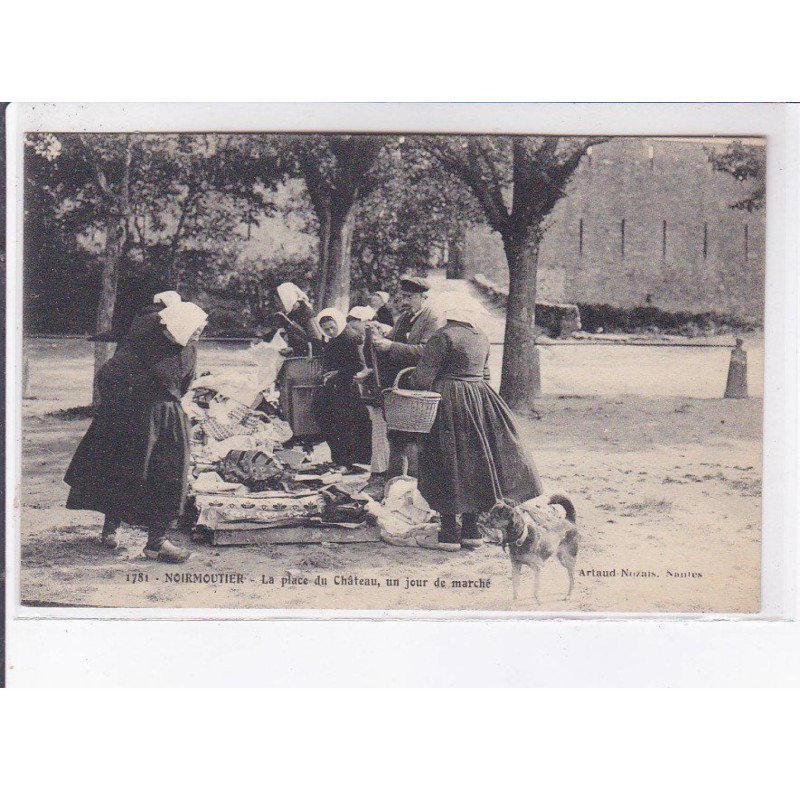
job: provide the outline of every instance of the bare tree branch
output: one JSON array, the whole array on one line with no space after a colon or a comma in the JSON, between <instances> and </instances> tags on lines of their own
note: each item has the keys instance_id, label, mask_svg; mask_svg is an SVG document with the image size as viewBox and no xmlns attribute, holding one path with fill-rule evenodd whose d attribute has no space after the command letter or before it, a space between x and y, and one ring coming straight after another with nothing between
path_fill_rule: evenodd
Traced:
<instances>
[{"instance_id":1,"label":"bare tree branch","mask_svg":"<svg viewBox=\"0 0 800 800\"><path fill-rule=\"evenodd\" d=\"M472 137L468 143L468 150L471 146L476 162L479 166L479 173L482 177L481 161L488 170L492 180L486 184L486 190L487 198L493 207L495 216L506 225L508 221L509 211L506 206L502 192L503 186L495 161L486 151L477 137Z\"/></svg>"},{"instance_id":2,"label":"bare tree branch","mask_svg":"<svg viewBox=\"0 0 800 800\"><path fill-rule=\"evenodd\" d=\"M85 159L92 172L95 182L103 197L111 203L115 203L117 199L110 186L106 176L99 166L99 158L90 145L86 136L80 133L76 136L79 142Z\"/></svg>"},{"instance_id":3,"label":"bare tree branch","mask_svg":"<svg viewBox=\"0 0 800 800\"><path fill-rule=\"evenodd\" d=\"M319 168L319 161L303 146L299 151L297 158L312 204L318 216L325 212L328 205L326 201L327 187L326 182Z\"/></svg>"},{"instance_id":4,"label":"bare tree branch","mask_svg":"<svg viewBox=\"0 0 800 800\"><path fill-rule=\"evenodd\" d=\"M137 240L137 244L140 250L143 262L147 264L148 258L148 246L144 221L140 221L139 216L135 213L130 214L130 223L136 235Z\"/></svg>"},{"instance_id":5,"label":"bare tree branch","mask_svg":"<svg viewBox=\"0 0 800 800\"><path fill-rule=\"evenodd\" d=\"M169 256L169 279L173 279L173 274L174 268L177 263L178 257L180 250L180 243L187 220L191 213L195 211L195 204L201 193L200 188L196 183L191 183L187 188L187 193L181 206L181 210L175 232L171 238L168 248Z\"/></svg>"},{"instance_id":6,"label":"bare tree branch","mask_svg":"<svg viewBox=\"0 0 800 800\"><path fill-rule=\"evenodd\" d=\"M502 201L498 203L489 186L482 176L479 163L473 159L471 163L452 152L449 147L430 137L426 137L423 141L423 148L445 168L458 178L471 190L481 206L491 227L501 233L505 230L508 223L508 211Z\"/></svg>"},{"instance_id":7,"label":"bare tree branch","mask_svg":"<svg viewBox=\"0 0 800 800\"><path fill-rule=\"evenodd\" d=\"M587 137L564 157L556 169L556 173L559 177L563 178L574 172L582 158L590 147L606 142L611 137Z\"/></svg>"}]
</instances>

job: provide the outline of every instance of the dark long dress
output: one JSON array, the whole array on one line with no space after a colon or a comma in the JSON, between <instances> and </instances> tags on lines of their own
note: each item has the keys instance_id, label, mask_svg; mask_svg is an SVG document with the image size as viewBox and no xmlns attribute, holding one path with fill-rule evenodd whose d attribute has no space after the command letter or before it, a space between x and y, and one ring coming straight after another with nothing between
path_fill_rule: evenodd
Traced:
<instances>
[{"instance_id":1,"label":"dark long dress","mask_svg":"<svg viewBox=\"0 0 800 800\"><path fill-rule=\"evenodd\" d=\"M189 425L179 401L193 381L197 350L192 343L184 348L172 343L165 337L157 312L149 312L136 317L125 340L98 374L99 408L87 432L79 445L64 479L71 486L66 508L100 511L110 519L153 528L166 528L183 514L186 497L189 462Z\"/></svg>"},{"instance_id":2,"label":"dark long dress","mask_svg":"<svg viewBox=\"0 0 800 800\"><path fill-rule=\"evenodd\" d=\"M298 327L286 326L286 335L287 343L296 356L300 357L309 355L309 344L313 354L318 354L322 349L323 344L319 337L321 333L318 328L318 324L315 320L313 308L301 301L286 317Z\"/></svg>"},{"instance_id":3,"label":"dark long dress","mask_svg":"<svg viewBox=\"0 0 800 800\"><path fill-rule=\"evenodd\" d=\"M540 495L543 490L537 470L518 434L511 411L499 395L487 384L489 341L483 332L468 325L450 322L430 338L412 378L414 387L438 392L442 396L431 432L423 437L419 457L419 491L433 509L443 514L459 514L486 511L502 498L520 502Z\"/></svg>"},{"instance_id":4,"label":"dark long dress","mask_svg":"<svg viewBox=\"0 0 800 800\"><path fill-rule=\"evenodd\" d=\"M338 336L326 343L323 355L323 368L325 372L337 371L336 375L329 379L322 390L316 395L313 406L313 412L324 437L330 446L332 460L338 465L369 464L371 460L371 424L367 410L359 395L352 377L365 367L363 351L363 337L349 325Z\"/></svg>"}]
</instances>

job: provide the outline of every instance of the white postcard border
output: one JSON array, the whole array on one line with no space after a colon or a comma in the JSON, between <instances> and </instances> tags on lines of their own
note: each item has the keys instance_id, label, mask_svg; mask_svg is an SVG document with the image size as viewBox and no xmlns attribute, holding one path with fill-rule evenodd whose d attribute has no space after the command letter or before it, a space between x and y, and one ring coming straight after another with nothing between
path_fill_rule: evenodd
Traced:
<instances>
[{"instance_id":1,"label":"white postcard border","mask_svg":"<svg viewBox=\"0 0 800 800\"><path fill-rule=\"evenodd\" d=\"M784 625L798 617L797 478L797 246L798 214L798 108L774 104L115 104L12 104L7 111L8 182L7 375L7 618L9 667L30 661L52 624L107 642L112 628L115 642L133 633L133 620L190 621L245 621L268 620L351 620L338 625L359 625L362 619L405 621L472 620L469 624L448 628L446 637L457 636L480 622L536 619L549 626L591 626L615 624L637 629L645 617L663 631L671 626L727 624L736 619L752 631L754 625ZM94 609L22 608L19 601L19 543L21 326L22 202L21 158L23 131L80 131L266 130L271 131L382 131L660 135L690 136L707 135L766 136L768 140L767 209L767 275L765 331L763 540L762 545L762 611L757 615L716 615L514 612L407 611L327 611L248 609Z\"/></svg>"}]
</instances>

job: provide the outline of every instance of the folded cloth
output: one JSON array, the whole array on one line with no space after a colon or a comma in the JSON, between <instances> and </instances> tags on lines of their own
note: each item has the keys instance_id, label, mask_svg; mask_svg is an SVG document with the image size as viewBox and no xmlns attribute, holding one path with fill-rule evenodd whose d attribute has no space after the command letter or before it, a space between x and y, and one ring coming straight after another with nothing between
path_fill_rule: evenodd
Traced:
<instances>
[{"instance_id":1,"label":"folded cloth","mask_svg":"<svg viewBox=\"0 0 800 800\"><path fill-rule=\"evenodd\" d=\"M263 491L269 488L274 488L274 479L280 478L284 470L283 465L274 459L271 453L257 450L232 450L225 457L219 469L220 476L226 481L242 484L255 491Z\"/></svg>"},{"instance_id":2,"label":"folded cloth","mask_svg":"<svg viewBox=\"0 0 800 800\"><path fill-rule=\"evenodd\" d=\"M268 449L272 449L276 443L282 443L291 438L291 428L281 420L268 421L260 412L252 412L241 417L240 421L236 421L238 410L226 421L221 421L218 414L205 416L198 424L203 427L208 436L219 442L235 436L255 436L273 444Z\"/></svg>"},{"instance_id":3,"label":"folded cloth","mask_svg":"<svg viewBox=\"0 0 800 800\"><path fill-rule=\"evenodd\" d=\"M215 472L202 472L192 483L192 492L198 494L215 494L233 492L241 488L241 484L234 482L226 482Z\"/></svg>"},{"instance_id":4,"label":"folded cloth","mask_svg":"<svg viewBox=\"0 0 800 800\"><path fill-rule=\"evenodd\" d=\"M231 436L220 441L213 440L208 442L203 452L214 461L221 461L233 450L256 450L269 453L274 450L277 443L268 436L261 433L254 434L242 433Z\"/></svg>"},{"instance_id":5,"label":"folded cloth","mask_svg":"<svg viewBox=\"0 0 800 800\"><path fill-rule=\"evenodd\" d=\"M236 401L248 407L252 405L260 391L265 388L265 384L260 383L256 375L240 369L241 370L226 370L198 378L194 381L193 386L195 391L202 389L216 392L223 398Z\"/></svg>"},{"instance_id":6,"label":"folded cloth","mask_svg":"<svg viewBox=\"0 0 800 800\"><path fill-rule=\"evenodd\" d=\"M252 409L247 405L232 398L217 394L209 403L207 416L215 420L224 426L236 424L254 431L269 422L265 415Z\"/></svg>"},{"instance_id":7,"label":"folded cloth","mask_svg":"<svg viewBox=\"0 0 800 800\"><path fill-rule=\"evenodd\" d=\"M435 513L418 491L416 479L410 479L394 482L389 489L389 493L383 501L383 507L389 512L399 515L412 524L417 524L429 521Z\"/></svg>"},{"instance_id":8,"label":"folded cloth","mask_svg":"<svg viewBox=\"0 0 800 800\"><path fill-rule=\"evenodd\" d=\"M258 367L256 381L261 391L269 389L275 382L281 367L285 359L281 351L287 349L288 345L279 330L269 342L260 342L250 347L248 354Z\"/></svg>"},{"instance_id":9,"label":"folded cloth","mask_svg":"<svg viewBox=\"0 0 800 800\"><path fill-rule=\"evenodd\" d=\"M421 546L421 541L428 539L438 539L438 534L440 529L440 525L437 521L436 523L425 523L413 527L404 532L404 535L397 537L393 536L387 531L379 527L379 535L384 542L397 546Z\"/></svg>"},{"instance_id":10,"label":"folded cloth","mask_svg":"<svg viewBox=\"0 0 800 800\"><path fill-rule=\"evenodd\" d=\"M211 418L207 418L202 422L202 426L206 433L216 440L221 441L233 437L243 430L239 425L222 425L215 419Z\"/></svg>"},{"instance_id":11,"label":"folded cloth","mask_svg":"<svg viewBox=\"0 0 800 800\"><path fill-rule=\"evenodd\" d=\"M348 522L361 523L366 521L367 515L364 505L354 502L335 506L327 506L320 517L325 521L336 522Z\"/></svg>"},{"instance_id":12,"label":"folded cloth","mask_svg":"<svg viewBox=\"0 0 800 800\"><path fill-rule=\"evenodd\" d=\"M307 459L307 455L302 449L293 448L289 449L279 449L272 451L275 458L292 469L296 469L302 465Z\"/></svg>"},{"instance_id":13,"label":"folded cloth","mask_svg":"<svg viewBox=\"0 0 800 800\"><path fill-rule=\"evenodd\" d=\"M326 521L337 522L347 522L362 523L367 519L367 512L366 508L369 498L360 498L357 493L351 492L336 486L329 486L321 492L325 505L321 518Z\"/></svg>"},{"instance_id":14,"label":"folded cloth","mask_svg":"<svg viewBox=\"0 0 800 800\"><path fill-rule=\"evenodd\" d=\"M418 546L417 537L421 533L426 534L438 527L434 522L438 515L428 505L417 489L417 483L414 478L394 483L390 489L389 495L380 503L370 500L366 506L367 515L373 518L378 526L381 538L385 542L399 546Z\"/></svg>"},{"instance_id":15,"label":"folded cloth","mask_svg":"<svg viewBox=\"0 0 800 800\"><path fill-rule=\"evenodd\" d=\"M328 465L332 463L330 448L326 442L324 442L314 446L309 456L309 463L316 465Z\"/></svg>"},{"instance_id":16,"label":"folded cloth","mask_svg":"<svg viewBox=\"0 0 800 800\"><path fill-rule=\"evenodd\" d=\"M278 443L283 444L290 440L294 434L290 425L286 421L275 418L270 421L263 429L264 434L269 436Z\"/></svg>"},{"instance_id":17,"label":"folded cloth","mask_svg":"<svg viewBox=\"0 0 800 800\"><path fill-rule=\"evenodd\" d=\"M264 413L271 418L277 417L280 413L280 395L277 391L269 390L259 392L251 405L253 409Z\"/></svg>"},{"instance_id":18,"label":"folded cloth","mask_svg":"<svg viewBox=\"0 0 800 800\"><path fill-rule=\"evenodd\" d=\"M214 389L199 385L194 384L192 388L191 396L195 404L202 409L208 409L211 400L218 392ZM203 379L198 379L199 381Z\"/></svg>"},{"instance_id":19,"label":"folded cloth","mask_svg":"<svg viewBox=\"0 0 800 800\"><path fill-rule=\"evenodd\" d=\"M203 426L199 424L195 424L191 429L190 434L190 447L202 447L206 445L208 441L208 436Z\"/></svg>"},{"instance_id":20,"label":"folded cloth","mask_svg":"<svg viewBox=\"0 0 800 800\"><path fill-rule=\"evenodd\" d=\"M194 500L199 513L197 524L213 529L222 524L236 522L259 522L267 525L279 521L284 522L301 521L313 517L319 517L324 508L324 499L318 494L294 498L290 496L271 498L233 497L217 495L198 495Z\"/></svg>"}]
</instances>

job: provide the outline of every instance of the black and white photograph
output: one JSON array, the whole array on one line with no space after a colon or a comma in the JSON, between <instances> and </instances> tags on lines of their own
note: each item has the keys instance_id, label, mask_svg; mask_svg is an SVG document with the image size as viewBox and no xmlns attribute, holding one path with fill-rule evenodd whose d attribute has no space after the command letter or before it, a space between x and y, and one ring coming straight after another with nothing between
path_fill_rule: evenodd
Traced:
<instances>
[{"instance_id":1,"label":"black and white photograph","mask_svg":"<svg viewBox=\"0 0 800 800\"><path fill-rule=\"evenodd\" d=\"M21 129L21 403L19 545L19 604L25 608L227 609L754 613L761 611L762 453L768 139L755 130L725 128L714 135L518 132L395 130L280 130Z\"/></svg>"}]
</instances>

